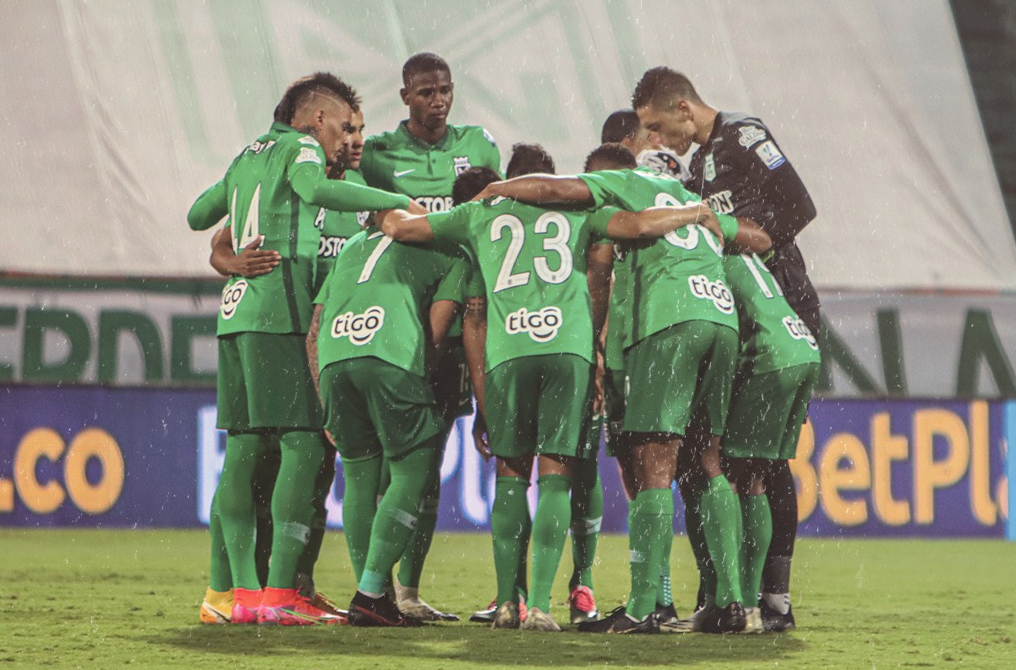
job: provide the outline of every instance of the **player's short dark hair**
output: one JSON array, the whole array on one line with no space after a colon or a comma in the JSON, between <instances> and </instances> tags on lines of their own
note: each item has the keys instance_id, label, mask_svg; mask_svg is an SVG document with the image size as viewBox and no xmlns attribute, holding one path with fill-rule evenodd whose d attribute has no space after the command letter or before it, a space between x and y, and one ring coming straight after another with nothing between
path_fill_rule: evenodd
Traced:
<instances>
[{"instance_id":1,"label":"player's short dark hair","mask_svg":"<svg viewBox=\"0 0 1016 670\"><path fill-rule=\"evenodd\" d=\"M637 109L651 105L658 108L667 106L675 99L681 98L697 102L701 100L689 79L681 73L663 66L659 66L646 71L636 86L632 96L632 106Z\"/></svg>"},{"instance_id":2,"label":"player's short dark hair","mask_svg":"<svg viewBox=\"0 0 1016 670\"><path fill-rule=\"evenodd\" d=\"M506 170L506 178L511 178L528 174L539 173L556 174L556 168L553 158L541 144L515 143L512 148L512 154Z\"/></svg>"},{"instance_id":3,"label":"player's short dark hair","mask_svg":"<svg viewBox=\"0 0 1016 670\"><path fill-rule=\"evenodd\" d=\"M585 162L584 171L589 171L589 166L595 162L602 162L609 163L615 169L633 169L637 167L637 162L633 153L626 147L619 143L604 143L588 154Z\"/></svg>"},{"instance_id":4,"label":"player's short dark hair","mask_svg":"<svg viewBox=\"0 0 1016 670\"><path fill-rule=\"evenodd\" d=\"M299 79L289 86L274 111L274 121L281 123L291 124L298 108L315 94L319 94L343 100L355 111L359 111L361 100L354 88L333 74L326 72L317 72L312 75Z\"/></svg>"},{"instance_id":5,"label":"player's short dark hair","mask_svg":"<svg viewBox=\"0 0 1016 670\"><path fill-rule=\"evenodd\" d=\"M602 128L601 135L601 143L615 143L620 142L625 139L634 137L640 126L640 122L636 112L632 109L623 109L614 112L608 116Z\"/></svg>"},{"instance_id":6,"label":"player's short dark hair","mask_svg":"<svg viewBox=\"0 0 1016 670\"><path fill-rule=\"evenodd\" d=\"M501 180L500 174L487 167L471 167L458 176L453 184L452 195L454 205L458 205L469 201L482 191L489 184Z\"/></svg>"},{"instance_id":7,"label":"player's short dark hair","mask_svg":"<svg viewBox=\"0 0 1016 670\"><path fill-rule=\"evenodd\" d=\"M403 84L408 87L411 78L415 75L423 73L438 71L451 73L448 63L442 58L434 53L426 52L422 52L412 56L407 60L403 66L402 72Z\"/></svg>"}]
</instances>

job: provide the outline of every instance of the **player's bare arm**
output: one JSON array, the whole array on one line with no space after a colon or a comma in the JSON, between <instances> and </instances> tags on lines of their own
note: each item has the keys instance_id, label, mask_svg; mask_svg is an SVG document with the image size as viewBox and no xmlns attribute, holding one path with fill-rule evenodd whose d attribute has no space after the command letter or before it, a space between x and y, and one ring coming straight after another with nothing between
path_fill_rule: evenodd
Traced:
<instances>
[{"instance_id":1,"label":"player's bare arm","mask_svg":"<svg viewBox=\"0 0 1016 670\"><path fill-rule=\"evenodd\" d=\"M539 175L526 175L508 180L491 183L472 200L481 200L492 197L505 197L533 204L544 205L565 204L590 206L594 204L593 196L587 185L580 178L573 176Z\"/></svg>"},{"instance_id":2,"label":"player's bare arm","mask_svg":"<svg viewBox=\"0 0 1016 670\"><path fill-rule=\"evenodd\" d=\"M487 302L485 296L468 297L463 320L463 343L466 359L477 407L477 413L474 422L473 436L476 449L486 461L492 456L486 435L485 374L485 358L487 319Z\"/></svg>"},{"instance_id":3,"label":"player's bare arm","mask_svg":"<svg viewBox=\"0 0 1016 670\"><path fill-rule=\"evenodd\" d=\"M768 233L749 218L738 217L738 231L736 236L733 240L729 240L726 245L727 249L736 253L749 253L764 254L773 248L773 241Z\"/></svg>"},{"instance_id":4,"label":"player's bare arm","mask_svg":"<svg viewBox=\"0 0 1016 670\"><path fill-rule=\"evenodd\" d=\"M200 195L188 212L188 224L192 230L199 231L206 230L214 226L228 214L227 193L224 180L220 180Z\"/></svg>"},{"instance_id":5,"label":"player's bare arm","mask_svg":"<svg viewBox=\"0 0 1016 670\"><path fill-rule=\"evenodd\" d=\"M385 234L399 242L408 243L420 243L433 241L434 237L431 227L425 215L414 215L405 210L399 209L380 211L375 217L378 226Z\"/></svg>"},{"instance_id":6,"label":"player's bare arm","mask_svg":"<svg viewBox=\"0 0 1016 670\"><path fill-rule=\"evenodd\" d=\"M225 227L213 237L212 251L209 262L218 273L227 276L239 275L246 278L250 278L267 274L281 263L281 254L274 250L263 250L259 247L264 241L264 235L259 236L238 254L234 252L232 244L231 227Z\"/></svg>"},{"instance_id":7,"label":"player's bare arm","mask_svg":"<svg viewBox=\"0 0 1016 670\"><path fill-rule=\"evenodd\" d=\"M602 332L607 316L609 301L611 276L613 268L613 246L609 244L595 244L590 246L587 256L587 280L592 303L592 312L594 332L594 339L599 348Z\"/></svg>"},{"instance_id":8,"label":"player's bare arm","mask_svg":"<svg viewBox=\"0 0 1016 670\"><path fill-rule=\"evenodd\" d=\"M662 237L678 228L693 224L703 225L722 241L723 237L715 214L707 207L697 202L677 207L654 207L638 212L618 211L609 220L606 231L609 237L620 240L649 239Z\"/></svg>"},{"instance_id":9,"label":"player's bare arm","mask_svg":"<svg viewBox=\"0 0 1016 670\"><path fill-rule=\"evenodd\" d=\"M429 319L428 345L426 351L426 357L428 374L435 371L440 360L444 353L448 332L463 308L461 304L452 300L437 300L431 304Z\"/></svg>"},{"instance_id":10,"label":"player's bare arm","mask_svg":"<svg viewBox=\"0 0 1016 670\"><path fill-rule=\"evenodd\" d=\"M317 342L320 329L320 322L323 305L319 304L315 306L306 338L306 347L311 377L319 399L321 398L320 389L318 359L318 347Z\"/></svg>"}]
</instances>

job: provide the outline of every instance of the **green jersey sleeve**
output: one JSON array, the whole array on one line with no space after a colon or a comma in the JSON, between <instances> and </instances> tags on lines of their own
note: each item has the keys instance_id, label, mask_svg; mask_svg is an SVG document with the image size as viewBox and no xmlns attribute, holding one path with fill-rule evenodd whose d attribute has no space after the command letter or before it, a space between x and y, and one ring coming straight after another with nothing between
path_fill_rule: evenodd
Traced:
<instances>
[{"instance_id":1,"label":"green jersey sleeve","mask_svg":"<svg viewBox=\"0 0 1016 670\"><path fill-rule=\"evenodd\" d=\"M609 222L614 215L622 210L615 207L607 206L609 207L602 207L590 215L587 219L592 234L594 235L593 244L604 243L609 239L607 228Z\"/></svg>"},{"instance_id":2,"label":"green jersey sleeve","mask_svg":"<svg viewBox=\"0 0 1016 670\"><path fill-rule=\"evenodd\" d=\"M724 214L716 213L724 239L728 241L732 240L736 237L739 227L736 217Z\"/></svg>"},{"instance_id":3,"label":"green jersey sleeve","mask_svg":"<svg viewBox=\"0 0 1016 670\"><path fill-rule=\"evenodd\" d=\"M448 271L444 278L439 282L433 301L448 300L461 304L465 304L466 289L470 282L471 267L464 254L462 257L451 256Z\"/></svg>"},{"instance_id":4,"label":"green jersey sleeve","mask_svg":"<svg viewBox=\"0 0 1016 670\"><path fill-rule=\"evenodd\" d=\"M615 194L624 191L630 177L631 171L615 170L617 171L602 171L577 175L590 189L596 208L616 204Z\"/></svg>"},{"instance_id":5,"label":"green jersey sleeve","mask_svg":"<svg viewBox=\"0 0 1016 670\"><path fill-rule=\"evenodd\" d=\"M305 202L337 211L357 212L408 207L409 197L394 194L344 181L328 180L324 172L324 150L314 140L314 146L308 145L302 146L287 168L288 177L294 191Z\"/></svg>"},{"instance_id":6,"label":"green jersey sleeve","mask_svg":"<svg viewBox=\"0 0 1016 670\"><path fill-rule=\"evenodd\" d=\"M209 229L228 214L228 201L225 180L221 180L201 194L192 206L188 214L188 224L192 230L201 231Z\"/></svg>"},{"instance_id":7,"label":"green jersey sleeve","mask_svg":"<svg viewBox=\"0 0 1016 670\"><path fill-rule=\"evenodd\" d=\"M445 212L428 214L427 219L433 233L435 241L440 244L467 244L471 238L470 231L470 224L472 213L480 203L465 203Z\"/></svg>"}]
</instances>

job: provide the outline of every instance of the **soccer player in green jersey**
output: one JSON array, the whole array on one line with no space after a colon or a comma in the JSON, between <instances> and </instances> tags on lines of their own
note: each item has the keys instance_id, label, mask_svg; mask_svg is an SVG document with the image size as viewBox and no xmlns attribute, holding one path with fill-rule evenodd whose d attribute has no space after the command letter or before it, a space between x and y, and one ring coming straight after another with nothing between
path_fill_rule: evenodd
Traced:
<instances>
[{"instance_id":1,"label":"soccer player in green jersey","mask_svg":"<svg viewBox=\"0 0 1016 670\"><path fill-rule=\"evenodd\" d=\"M442 304L461 295L470 270L466 259L419 247L397 245L372 225L347 242L318 297L308 347L325 412L325 423L341 456L345 475L344 528L358 588L349 607L349 623L364 626L418 626L420 621L403 615L386 591L391 571L410 541L418 521L423 496L439 470L444 436L443 423L425 373L436 361L456 311ZM390 473L390 483L378 501L385 460Z\"/></svg>"},{"instance_id":2,"label":"soccer player in green jersey","mask_svg":"<svg viewBox=\"0 0 1016 670\"><path fill-rule=\"evenodd\" d=\"M217 511L229 562L230 584L224 584L224 571L213 568L211 590L222 592L224 586L233 586L232 622L294 625L336 621L301 597L295 587L296 564L305 546L312 517L311 492L324 454L320 408L312 386L303 341L309 322L320 232L312 225L320 207L358 211L410 205L407 198L325 178L325 164L335 162L346 139L352 112L360 104L354 89L329 73L318 73L291 84L275 111L275 122L268 131L240 153L221 180L198 198L188 214L188 223L194 230L205 230L229 214L223 239L237 251L262 238L262 249L279 252L279 266L255 277L233 276L226 284L219 312L218 426L228 432L225 461L213 505L213 516ZM269 450L281 450L280 470L271 503L274 526L271 565L265 590L261 591L254 560L255 530L252 474Z\"/></svg>"},{"instance_id":3,"label":"soccer player in green jersey","mask_svg":"<svg viewBox=\"0 0 1016 670\"><path fill-rule=\"evenodd\" d=\"M406 195L430 212L446 211L452 207L452 187L456 176L473 166L484 166L500 172L500 153L490 134L481 127L449 124L448 119L454 100L454 86L448 62L433 53L420 53L408 58L403 67L401 97L408 110L408 117L395 130L369 137L364 148L361 171L365 181L370 186ZM458 618L435 610L419 597L419 583L436 524L439 502L440 481L434 481L428 490L415 535L400 563L396 588L399 605L406 613L418 618L436 620ZM472 396L462 343L461 321L456 321L450 334L447 350L432 381L445 423L446 435L451 433L456 418L472 413Z\"/></svg>"},{"instance_id":4,"label":"soccer player in green jersey","mask_svg":"<svg viewBox=\"0 0 1016 670\"><path fill-rule=\"evenodd\" d=\"M627 608L618 608L604 621L581 625L579 629L594 632L650 632L656 629L654 615L661 570L672 538L673 497L670 490L677 464L677 450L694 407L706 408L713 437L710 450L703 456L703 466L715 479L715 511L710 520L711 550L716 549L720 575L717 601L724 605L724 628L741 631L745 624L737 558L733 492L719 470L719 439L723 432L737 352L737 320L732 296L723 279L720 237L700 226L692 226L649 244L634 245L622 250L626 276L631 281L621 334L626 374L630 386L624 420L638 490L631 515L632 593ZM633 212L656 206L673 206L700 202L675 179L641 168L590 173L574 177L528 177L492 185L482 195L514 197L531 201L620 206ZM590 160L624 151L631 167L635 158L618 145L606 145L590 155ZM723 239L737 235L736 219L719 216Z\"/></svg>"},{"instance_id":5,"label":"soccer player in green jersey","mask_svg":"<svg viewBox=\"0 0 1016 670\"><path fill-rule=\"evenodd\" d=\"M480 411L477 419L485 420L490 435L490 450L497 458L498 479L491 519L498 587L498 606L494 628L518 627L518 571L528 511L525 499L534 456L538 456L540 495L533 526L533 575L528 614L522 628L557 632L561 629L548 612L551 588L562 551L571 511L568 496L576 459L583 459L592 381L594 331L603 322L612 248L604 242L607 237L634 238L660 236L709 215L706 207L660 208L637 214L606 209L594 214L543 209L500 197L489 201L466 203L447 213L416 217L398 211L383 214L382 229L398 241L466 244L474 254L484 279L489 307L486 349L486 378L474 379ZM455 182L475 195L498 176L493 171L474 167Z\"/></svg>"}]
</instances>

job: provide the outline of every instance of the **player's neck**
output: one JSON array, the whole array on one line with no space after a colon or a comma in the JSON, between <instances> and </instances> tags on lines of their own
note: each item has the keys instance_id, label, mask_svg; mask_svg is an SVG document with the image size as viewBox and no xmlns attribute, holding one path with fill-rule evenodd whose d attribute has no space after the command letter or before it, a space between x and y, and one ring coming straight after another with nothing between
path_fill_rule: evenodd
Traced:
<instances>
[{"instance_id":1,"label":"player's neck","mask_svg":"<svg viewBox=\"0 0 1016 670\"><path fill-rule=\"evenodd\" d=\"M413 119L409 119L407 123L407 129L409 133L422 142L433 145L438 143L444 138L448 131L447 124L442 124L439 128L431 129L426 127Z\"/></svg>"},{"instance_id":2,"label":"player's neck","mask_svg":"<svg viewBox=\"0 0 1016 670\"><path fill-rule=\"evenodd\" d=\"M703 104L696 108L695 118L696 132L694 139L696 144L703 145L708 141L713 132L718 114L717 110L707 105Z\"/></svg>"}]
</instances>

